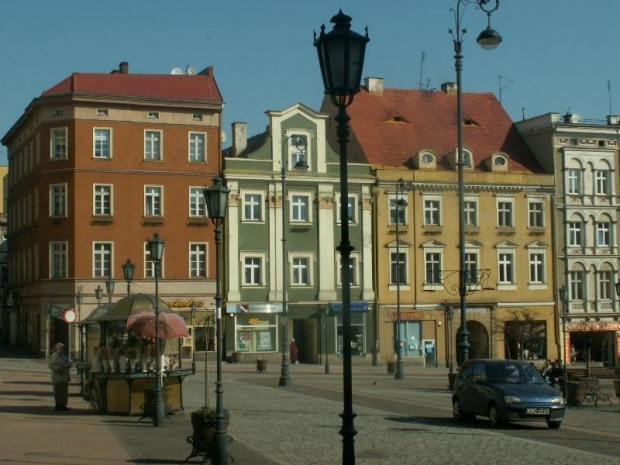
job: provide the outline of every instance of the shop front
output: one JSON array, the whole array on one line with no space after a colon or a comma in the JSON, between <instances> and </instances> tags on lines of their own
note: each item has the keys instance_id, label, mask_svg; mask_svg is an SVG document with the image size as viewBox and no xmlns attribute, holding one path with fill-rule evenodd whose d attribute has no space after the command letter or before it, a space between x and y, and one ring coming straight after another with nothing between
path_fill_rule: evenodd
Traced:
<instances>
[{"instance_id":1,"label":"shop front","mask_svg":"<svg viewBox=\"0 0 620 465\"><path fill-rule=\"evenodd\" d=\"M351 324L349 337L351 342L351 353L352 357L356 357L363 358L371 354L373 344L368 342L367 331L367 316L369 309L369 303L365 301L351 301ZM327 343L326 354L335 353L339 359L342 355L344 335L344 328L342 318L342 302L330 302L327 307L326 311L327 321Z\"/></svg>"},{"instance_id":2,"label":"shop front","mask_svg":"<svg viewBox=\"0 0 620 465\"><path fill-rule=\"evenodd\" d=\"M595 366L616 367L620 367L620 322L570 322L566 326L567 335L564 348L564 354L565 360L570 361L570 365L587 364L595 364Z\"/></svg>"},{"instance_id":3,"label":"shop front","mask_svg":"<svg viewBox=\"0 0 620 465\"><path fill-rule=\"evenodd\" d=\"M278 304L260 303L244 303L240 304L228 304L226 310L228 316L227 327L227 349L232 352L232 359L236 362L254 362L259 359L270 361L276 361L279 348L279 321L278 316L281 311L282 306Z\"/></svg>"}]
</instances>

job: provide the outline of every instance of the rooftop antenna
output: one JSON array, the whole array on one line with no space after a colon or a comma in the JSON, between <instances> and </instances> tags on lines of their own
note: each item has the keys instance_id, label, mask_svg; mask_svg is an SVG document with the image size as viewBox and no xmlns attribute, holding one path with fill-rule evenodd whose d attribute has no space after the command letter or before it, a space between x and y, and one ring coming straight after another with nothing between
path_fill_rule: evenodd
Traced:
<instances>
[{"instance_id":1,"label":"rooftop antenna","mask_svg":"<svg viewBox=\"0 0 620 465\"><path fill-rule=\"evenodd\" d=\"M420 72L419 83L419 89L422 90L422 85L423 69L424 63L426 59L426 55L425 51L422 51L421 54Z\"/></svg>"},{"instance_id":2,"label":"rooftop antenna","mask_svg":"<svg viewBox=\"0 0 620 465\"><path fill-rule=\"evenodd\" d=\"M502 91L507 88L506 86L502 86L502 80L512 82L514 83L515 81L505 77L501 75L498 75L499 87L499 99L500 105L502 102Z\"/></svg>"},{"instance_id":3,"label":"rooftop antenna","mask_svg":"<svg viewBox=\"0 0 620 465\"><path fill-rule=\"evenodd\" d=\"M609 96L609 115L612 115L612 98L611 85L611 81L609 80L607 80L607 88Z\"/></svg>"}]
</instances>

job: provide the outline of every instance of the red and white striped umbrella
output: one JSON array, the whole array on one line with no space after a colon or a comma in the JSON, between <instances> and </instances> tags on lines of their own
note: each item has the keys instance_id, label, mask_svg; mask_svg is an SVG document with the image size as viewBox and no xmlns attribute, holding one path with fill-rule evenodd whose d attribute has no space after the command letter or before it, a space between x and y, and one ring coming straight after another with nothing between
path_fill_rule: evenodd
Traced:
<instances>
[{"instance_id":1,"label":"red and white striped umbrella","mask_svg":"<svg viewBox=\"0 0 620 465\"><path fill-rule=\"evenodd\" d=\"M184 318L174 313L164 312L159 312L159 339L169 339L185 337L189 336ZM156 320L154 311L147 311L129 316L127 320L127 328L132 331L144 337L155 337L155 332Z\"/></svg>"}]
</instances>

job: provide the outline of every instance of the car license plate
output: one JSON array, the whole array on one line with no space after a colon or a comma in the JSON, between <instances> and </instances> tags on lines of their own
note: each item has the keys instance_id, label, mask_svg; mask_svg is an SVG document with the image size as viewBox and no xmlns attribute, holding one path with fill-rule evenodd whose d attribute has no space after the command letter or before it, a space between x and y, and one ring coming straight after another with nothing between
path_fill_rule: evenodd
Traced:
<instances>
[{"instance_id":1,"label":"car license plate","mask_svg":"<svg viewBox=\"0 0 620 465\"><path fill-rule=\"evenodd\" d=\"M550 409L548 408L527 408L526 410L526 414L531 415L549 415L550 413Z\"/></svg>"}]
</instances>

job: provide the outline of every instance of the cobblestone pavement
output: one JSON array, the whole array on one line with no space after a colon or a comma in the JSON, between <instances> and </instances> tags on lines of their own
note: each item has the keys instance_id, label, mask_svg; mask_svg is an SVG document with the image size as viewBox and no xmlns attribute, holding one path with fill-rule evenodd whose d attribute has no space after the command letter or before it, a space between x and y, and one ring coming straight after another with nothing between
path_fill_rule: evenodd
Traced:
<instances>
[{"instance_id":1,"label":"cobblestone pavement","mask_svg":"<svg viewBox=\"0 0 620 465\"><path fill-rule=\"evenodd\" d=\"M383 367L355 366L353 384L357 435L355 439L356 463L360 465L399 464L517 464L524 462L558 464L620 464L620 411L616 397L613 405L570 409L562 428L557 431L531 425L495 430L482 420L460 424L452 420L445 369L410 369L405 380L394 380ZM87 403L79 397L77 384L71 387L71 412L54 413L46 361L13 357L0 352L0 463L93 464L115 463L182 464L192 449L185 439L191 432L189 414L175 414L158 429L135 417L101 415L89 412ZM230 465L308 465L341 463L342 444L340 435L342 404L340 367L332 366L331 375L324 375L322 366L300 365L291 367L292 386L278 388L279 366L266 373L255 373L253 365L225 365L223 369L224 406L231 414L229 433L235 440L228 448ZM184 398L187 413L204 403L204 372L199 372L184 382ZM214 390L210 388L210 402L214 405ZM195 456L189 463L200 463L202 459ZM215 377L210 373L209 385Z\"/></svg>"}]
</instances>

